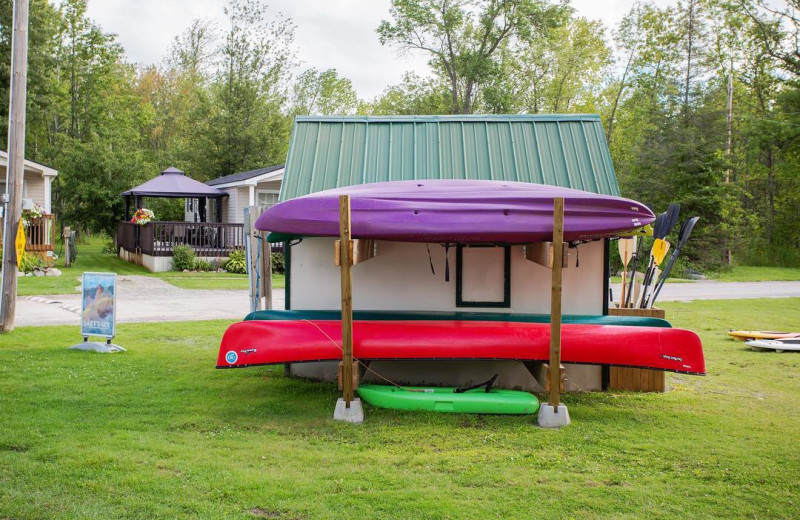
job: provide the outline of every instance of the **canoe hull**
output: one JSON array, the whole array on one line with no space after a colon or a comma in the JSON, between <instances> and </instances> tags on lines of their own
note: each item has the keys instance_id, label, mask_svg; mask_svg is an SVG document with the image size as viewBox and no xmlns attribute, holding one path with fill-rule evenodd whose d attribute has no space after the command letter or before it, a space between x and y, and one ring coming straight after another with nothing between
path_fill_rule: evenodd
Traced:
<instances>
[{"instance_id":1,"label":"canoe hull","mask_svg":"<svg viewBox=\"0 0 800 520\"><path fill-rule=\"evenodd\" d=\"M453 388L413 387L396 387L380 385L361 384L358 389L359 396L370 405L384 408L415 411L428 411L450 413L494 414L532 414L538 412L539 402L535 396L527 392L499 389L493 389L487 393L482 388L462 393L454 393Z\"/></svg>"},{"instance_id":2,"label":"canoe hull","mask_svg":"<svg viewBox=\"0 0 800 520\"><path fill-rule=\"evenodd\" d=\"M750 347L753 350L769 350L778 352L789 351L796 351L800 352L800 339L790 339L776 340L765 339L761 340L750 340L746 341L746 345Z\"/></svg>"},{"instance_id":3,"label":"canoe hull","mask_svg":"<svg viewBox=\"0 0 800 520\"><path fill-rule=\"evenodd\" d=\"M649 207L632 200L571 189L530 183L468 180L427 180L423 181L399 181L365 184L323 191L281 202L265 211L256 222L255 228L290 236L339 236L339 195L346 194L351 196L352 237L357 238L412 242L447 243L505 243L518 244L552 240L553 222L553 199L560 196L565 199L564 239L568 241L599 239L639 228L653 222L655 217Z\"/></svg>"},{"instance_id":4,"label":"canoe hull","mask_svg":"<svg viewBox=\"0 0 800 520\"><path fill-rule=\"evenodd\" d=\"M416 359L447 360L498 360L545 361L549 359L550 325L538 323L444 321L355 321L353 327L354 357L364 360L412 360ZM562 361L566 363L593 364L635 367L698 374L705 374L704 355L699 337L691 331L669 328L566 324L562 326ZM341 346L341 323L337 320L297 320L293 321L249 321L232 324L223 336L217 363L218 369L258 365L340 360L342 356Z\"/></svg>"},{"instance_id":5,"label":"canoe hull","mask_svg":"<svg viewBox=\"0 0 800 520\"><path fill-rule=\"evenodd\" d=\"M790 332L768 331L736 330L732 330L727 333L728 335L735 339L742 341L763 339L768 340L800 338L800 332Z\"/></svg>"}]
</instances>

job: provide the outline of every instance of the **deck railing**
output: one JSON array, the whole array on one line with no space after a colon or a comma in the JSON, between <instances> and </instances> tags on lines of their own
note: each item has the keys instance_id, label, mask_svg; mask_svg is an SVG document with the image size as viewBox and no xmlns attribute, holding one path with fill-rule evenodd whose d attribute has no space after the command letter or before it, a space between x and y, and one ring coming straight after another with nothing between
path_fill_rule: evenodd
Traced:
<instances>
[{"instance_id":1,"label":"deck railing","mask_svg":"<svg viewBox=\"0 0 800 520\"><path fill-rule=\"evenodd\" d=\"M54 251L56 222L55 215L50 214L30 219L25 227L26 243L25 250L31 252L41 252ZM2 244L2 239L4 227L4 221L0 217L0 244Z\"/></svg>"},{"instance_id":2,"label":"deck railing","mask_svg":"<svg viewBox=\"0 0 800 520\"><path fill-rule=\"evenodd\" d=\"M244 233L242 224L222 223L198 223L175 221L157 221L141 226L124 221L118 223L117 246L131 252L147 254L153 256L172 256L174 247L181 245L188 245L194 249L196 256L203 257L225 257L235 250L244 248Z\"/></svg>"}]
</instances>

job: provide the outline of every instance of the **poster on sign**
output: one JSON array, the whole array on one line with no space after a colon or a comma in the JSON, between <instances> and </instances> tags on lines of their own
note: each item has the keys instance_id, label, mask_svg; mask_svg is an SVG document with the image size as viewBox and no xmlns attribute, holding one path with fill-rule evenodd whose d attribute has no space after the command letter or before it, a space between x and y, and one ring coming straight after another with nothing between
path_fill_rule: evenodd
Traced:
<instances>
[{"instance_id":1,"label":"poster on sign","mask_svg":"<svg viewBox=\"0 0 800 520\"><path fill-rule=\"evenodd\" d=\"M116 306L116 273L101 273L83 272L82 297L81 332L84 337L93 336L99 336L109 338L113 338L115 334Z\"/></svg>"}]
</instances>

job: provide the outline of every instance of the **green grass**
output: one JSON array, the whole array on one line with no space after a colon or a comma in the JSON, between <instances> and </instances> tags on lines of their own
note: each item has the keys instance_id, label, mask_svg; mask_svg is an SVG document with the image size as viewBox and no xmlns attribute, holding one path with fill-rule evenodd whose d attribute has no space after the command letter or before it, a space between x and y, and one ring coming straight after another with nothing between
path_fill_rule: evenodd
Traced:
<instances>
[{"instance_id":1,"label":"green grass","mask_svg":"<svg viewBox=\"0 0 800 520\"><path fill-rule=\"evenodd\" d=\"M727 271L707 273L706 275L711 279L719 281L730 282L776 281L800 281L800 268L782 267L738 266L734 266L731 270ZM666 283L691 283L692 280L681 279L677 278L669 278ZM621 277L617 276L611 276L610 282L617 285L621 283Z\"/></svg>"},{"instance_id":2,"label":"green grass","mask_svg":"<svg viewBox=\"0 0 800 520\"><path fill-rule=\"evenodd\" d=\"M22 296L33 295L66 294L75 292L80 283L81 274L87 271L114 272L120 275L141 275L158 277L175 286L186 289L248 289L247 276L232 273L198 272L185 273L181 272L150 273L146 268L123 261L113 254L102 254L104 240L93 236L87 243L78 245L79 252L76 260L70 268L64 268L64 254L54 264L63 272L61 277L20 277L18 285L18 294ZM273 288L284 288L284 275L273 275Z\"/></svg>"},{"instance_id":3,"label":"green grass","mask_svg":"<svg viewBox=\"0 0 800 520\"><path fill-rule=\"evenodd\" d=\"M713 274L712 277L717 280L722 281L750 282L753 281L800 281L800 268L780 267L740 266L735 266L732 270Z\"/></svg>"},{"instance_id":4,"label":"green grass","mask_svg":"<svg viewBox=\"0 0 800 520\"><path fill-rule=\"evenodd\" d=\"M724 335L729 328L796 328L800 299L663 303L671 320L701 333L707 354L708 377L669 374L667 394L601 393L565 395L574 424L557 432L535 428L533 417L466 416L391 411L368 407L363 425L336 424L331 418L337 391L332 384L284 378L282 367L214 370L219 340L227 322L120 324L117 342L129 349L125 354L103 355L67 351L64 347L79 338L75 327L20 328L0 341L0 518L39 519L107 518L452 519L499 518L795 518L798 500L793 483L800 480L797 434L800 429L800 355L753 352Z\"/></svg>"},{"instance_id":5,"label":"green grass","mask_svg":"<svg viewBox=\"0 0 800 520\"><path fill-rule=\"evenodd\" d=\"M192 273L174 272L155 273L152 275L160 278L173 285L185 289L248 289L248 280L246 276L232 273L202 272ZM280 274L273 274L272 279L274 288L284 288L284 275Z\"/></svg>"}]
</instances>

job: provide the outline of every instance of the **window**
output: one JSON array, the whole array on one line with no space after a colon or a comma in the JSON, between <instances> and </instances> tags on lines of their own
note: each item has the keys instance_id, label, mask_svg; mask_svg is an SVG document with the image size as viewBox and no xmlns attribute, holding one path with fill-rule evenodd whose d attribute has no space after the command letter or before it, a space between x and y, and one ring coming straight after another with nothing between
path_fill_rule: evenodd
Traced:
<instances>
[{"instance_id":1,"label":"window","mask_svg":"<svg viewBox=\"0 0 800 520\"><path fill-rule=\"evenodd\" d=\"M279 191L269 190L257 190L256 195L256 204L262 212L278 203Z\"/></svg>"},{"instance_id":2,"label":"window","mask_svg":"<svg viewBox=\"0 0 800 520\"><path fill-rule=\"evenodd\" d=\"M488 307L509 308L511 304L510 299L510 246L492 247L479 246L467 247L458 244L456 252L456 307Z\"/></svg>"}]
</instances>

